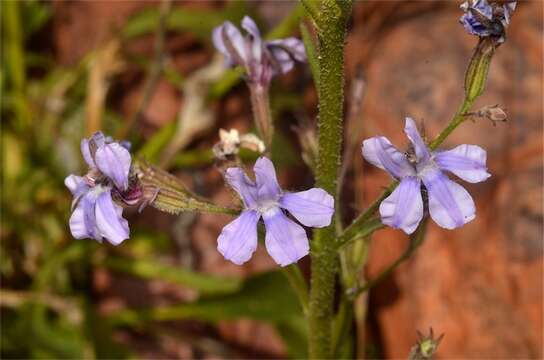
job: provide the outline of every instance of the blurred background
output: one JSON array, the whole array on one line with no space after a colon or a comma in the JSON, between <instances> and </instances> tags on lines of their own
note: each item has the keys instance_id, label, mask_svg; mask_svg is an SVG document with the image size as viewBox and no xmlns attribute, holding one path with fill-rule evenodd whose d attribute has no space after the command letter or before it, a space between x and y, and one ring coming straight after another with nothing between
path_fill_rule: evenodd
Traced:
<instances>
[{"instance_id":1,"label":"blurred background","mask_svg":"<svg viewBox=\"0 0 544 360\"><path fill-rule=\"evenodd\" d=\"M252 131L249 95L236 70L225 71L210 42L211 29L227 19L237 24L245 14L251 14L269 38L298 35L304 11L293 1L51 1L2 1L1 132L2 165L0 277L1 353L2 358L299 358L305 356L305 321L294 295L278 268L260 247L251 261L242 267L226 262L216 250L216 238L230 217L187 213L174 217L147 207L142 214L127 210L132 236L119 247L71 238L68 226L71 195L62 183L68 174L86 172L78 141L97 130L132 142L134 153L178 175L190 189L225 206L234 201L213 161L211 148L218 139L218 128ZM491 178L483 184L464 184L476 200L477 219L457 231L446 231L431 224L424 245L390 277L357 303L367 314L357 325L358 356L370 358L405 358L417 339L415 331L445 333L437 358L543 358L543 133L543 2L519 2L506 39L493 58L487 89L474 108L498 104L508 112L508 122L494 125L485 119L464 123L444 144L445 149L466 142L486 147ZM345 154L350 158L341 205L347 223L388 185L387 174L363 162L359 149L361 139L382 133L402 148L407 144L402 132L405 115L422 122L430 139L449 122L461 100L464 71L477 41L457 23L460 13L457 1L355 1L346 48L346 89L359 80L357 69L362 69L365 91L362 110L349 118ZM313 185L313 177L300 157L301 146L295 127L315 121L317 98L308 67L298 65L294 71L273 81L271 100L277 131L272 153L283 186L296 191ZM371 278L401 254L408 240L401 231L381 230L373 236L368 265L360 276ZM299 264L308 276L308 258Z\"/></svg>"}]
</instances>

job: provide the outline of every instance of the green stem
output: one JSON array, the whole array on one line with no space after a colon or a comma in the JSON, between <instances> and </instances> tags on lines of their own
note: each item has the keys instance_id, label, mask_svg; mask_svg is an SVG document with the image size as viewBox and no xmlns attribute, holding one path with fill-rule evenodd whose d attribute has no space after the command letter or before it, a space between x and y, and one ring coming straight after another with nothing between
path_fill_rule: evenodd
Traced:
<instances>
[{"instance_id":1,"label":"green stem","mask_svg":"<svg viewBox=\"0 0 544 360\"><path fill-rule=\"evenodd\" d=\"M332 194L336 195L336 183L341 157L340 153L342 140L344 67L344 45L346 29L346 22L349 16L351 8L351 1L338 2L331 0L323 0L321 8L320 21L318 25L320 83L318 87L319 99L319 134L318 138L319 150L316 172L317 186ZM315 359L330 358L332 354L331 349L333 310L335 283L335 277L338 267L338 259L335 244L335 225L331 224L327 228L315 230L311 253L312 261L311 284L308 319L309 323L309 357Z\"/></svg>"},{"instance_id":2,"label":"green stem","mask_svg":"<svg viewBox=\"0 0 544 360\"><path fill-rule=\"evenodd\" d=\"M303 309L304 313L307 314L308 310L308 288L306 282L302 273L299 268L297 264L293 264L286 267L282 268L283 273L286 277L289 283L296 293Z\"/></svg>"},{"instance_id":3,"label":"green stem","mask_svg":"<svg viewBox=\"0 0 544 360\"><path fill-rule=\"evenodd\" d=\"M402 255L385 269L376 277L368 282L363 286L348 294L352 299L356 299L359 295L367 291L371 288L379 283L384 279L390 275L401 263L408 259L423 242L426 230L426 224L428 220L424 219L417 229L416 233L410 236L410 241L408 246Z\"/></svg>"}]
</instances>

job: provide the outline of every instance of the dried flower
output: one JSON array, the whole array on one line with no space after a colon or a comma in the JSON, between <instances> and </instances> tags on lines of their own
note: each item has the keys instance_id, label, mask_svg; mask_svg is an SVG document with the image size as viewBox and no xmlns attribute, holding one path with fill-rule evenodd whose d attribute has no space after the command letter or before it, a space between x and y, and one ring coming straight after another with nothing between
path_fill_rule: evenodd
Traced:
<instances>
[{"instance_id":1,"label":"dried flower","mask_svg":"<svg viewBox=\"0 0 544 360\"><path fill-rule=\"evenodd\" d=\"M460 17L460 22L469 33L480 37L491 37L496 39L497 45L505 41L505 29L509 24L511 16L516 6L516 2L507 2L501 6L495 2L490 4L485 0L466 0L460 7L466 13Z\"/></svg>"},{"instance_id":2,"label":"dried flower","mask_svg":"<svg viewBox=\"0 0 544 360\"><path fill-rule=\"evenodd\" d=\"M238 130L234 129L227 131L220 128L219 133L220 141L214 145L213 150L215 157L221 160L224 160L231 156L235 155L239 153L240 148L245 148L262 154L265 150L265 145L256 135L249 133L240 136Z\"/></svg>"},{"instance_id":3,"label":"dried flower","mask_svg":"<svg viewBox=\"0 0 544 360\"><path fill-rule=\"evenodd\" d=\"M240 32L231 22L227 21L214 29L212 38L215 48L225 56L228 66L242 66L245 68L249 82L259 84L266 88L272 77L279 73L285 74L292 69L294 65L294 61L306 62L306 54L302 41L293 37L269 41L266 41L261 38L261 34L254 21L246 15L241 22L242 28L248 32L244 38Z\"/></svg>"},{"instance_id":4,"label":"dried flower","mask_svg":"<svg viewBox=\"0 0 544 360\"><path fill-rule=\"evenodd\" d=\"M266 230L265 243L268 252L279 265L285 266L296 262L309 253L309 242L304 228L287 217L283 210L286 210L302 224L311 227L324 227L329 225L334 211L334 198L321 188L315 188L305 191L292 193L282 191L278 184L274 167L271 161L265 157L260 157L253 168L256 178L255 182L250 179L241 168L228 168L225 177L230 186L238 193L244 203L244 209L239 217L224 227L218 239L218 249L225 258L239 265L249 260L257 246L257 224L260 218L263 218Z\"/></svg>"},{"instance_id":5,"label":"dried flower","mask_svg":"<svg viewBox=\"0 0 544 360\"><path fill-rule=\"evenodd\" d=\"M442 334L437 338L434 337L434 333L432 327L431 327L429 331L429 335L424 336L421 332L417 331L418 341L412 348L408 357L409 360L429 360L433 359L434 355L437 351L438 347L444 336L444 334Z\"/></svg>"},{"instance_id":6,"label":"dried flower","mask_svg":"<svg viewBox=\"0 0 544 360\"><path fill-rule=\"evenodd\" d=\"M405 233L410 234L414 232L423 216L423 201L421 191L422 182L428 195L428 205L431 218L441 227L449 229L457 228L472 220L475 216L475 207L472 197L462 186L451 180L443 172L448 171L464 180L473 183L482 182L490 176L486 167L486 151L475 145L460 145L450 151L430 151L420 135L414 122L411 118L406 118L405 132L413 146L414 153L404 154L395 148L386 137L374 137L364 141L362 147L362 153L365 159L374 165L385 170L392 176L400 181L399 185L388 198L383 201L380 206L380 211L382 222L390 227L402 229Z\"/></svg>"},{"instance_id":7,"label":"dried flower","mask_svg":"<svg viewBox=\"0 0 544 360\"><path fill-rule=\"evenodd\" d=\"M104 136L101 132L97 132L90 138L81 140L81 150L84 158L89 167L89 171L84 177L69 175L65 180L65 184L74 196L72 207L73 211L69 221L71 233L76 239L91 238L101 242L104 238L116 246L129 237L129 230L128 223L122 216L123 207L118 202L130 205L136 204L142 197L142 190L136 179L129 176L131 167L131 156L128 150L129 144L115 142L110 138Z\"/></svg>"}]
</instances>

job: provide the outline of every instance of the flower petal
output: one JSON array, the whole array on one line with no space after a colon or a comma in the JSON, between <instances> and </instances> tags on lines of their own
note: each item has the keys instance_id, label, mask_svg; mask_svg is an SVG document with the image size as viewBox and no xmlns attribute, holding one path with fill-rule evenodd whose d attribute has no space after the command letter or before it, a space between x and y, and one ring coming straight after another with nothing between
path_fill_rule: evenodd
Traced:
<instances>
[{"instance_id":1,"label":"flower petal","mask_svg":"<svg viewBox=\"0 0 544 360\"><path fill-rule=\"evenodd\" d=\"M243 201L246 208L251 208L256 206L257 192L257 188L254 182L250 180L243 170L240 168L227 168L225 175L225 179L229 184L239 195Z\"/></svg>"},{"instance_id":2,"label":"flower petal","mask_svg":"<svg viewBox=\"0 0 544 360\"><path fill-rule=\"evenodd\" d=\"M74 175L70 175L66 177L64 182L65 186L69 189L73 196L76 198L80 196L87 191L88 191L89 187L85 181L83 177L78 176Z\"/></svg>"},{"instance_id":3,"label":"flower petal","mask_svg":"<svg viewBox=\"0 0 544 360\"><path fill-rule=\"evenodd\" d=\"M307 58L303 42L299 39L294 37L288 37L290 38L280 39L274 40L267 42L267 46L274 48L280 48L289 53L291 57L300 62L306 62Z\"/></svg>"},{"instance_id":4,"label":"flower petal","mask_svg":"<svg viewBox=\"0 0 544 360\"><path fill-rule=\"evenodd\" d=\"M487 171L486 162L486 151L479 146L463 144L456 147L448 151L439 152L434 156L435 161L440 168L451 172L462 179L469 182L474 183L480 182L485 180L491 176Z\"/></svg>"},{"instance_id":5,"label":"flower petal","mask_svg":"<svg viewBox=\"0 0 544 360\"><path fill-rule=\"evenodd\" d=\"M277 264L285 266L294 263L309 253L309 245L307 235L304 229L299 225L286 217L280 208L273 208L263 214L266 229L265 244L268 252Z\"/></svg>"},{"instance_id":6,"label":"flower petal","mask_svg":"<svg viewBox=\"0 0 544 360\"><path fill-rule=\"evenodd\" d=\"M421 193L420 180L412 175L404 178L390 196L383 200L379 207L381 218L383 223L394 228L401 228L405 233L409 234L413 233L416 229L423 216L423 205Z\"/></svg>"},{"instance_id":7,"label":"flower petal","mask_svg":"<svg viewBox=\"0 0 544 360\"><path fill-rule=\"evenodd\" d=\"M428 192L429 204L429 211L432 218L439 226L448 229L452 229L457 228L471 221L475 216L475 207L473 199L467 191L460 185L451 180L439 170L437 169L426 172L423 177L423 182Z\"/></svg>"},{"instance_id":8,"label":"flower petal","mask_svg":"<svg viewBox=\"0 0 544 360\"><path fill-rule=\"evenodd\" d=\"M242 212L239 217L225 226L218 238L218 251L227 259L238 265L241 265L250 259L257 246L257 223L259 219L259 215L257 211L247 210Z\"/></svg>"},{"instance_id":9,"label":"flower petal","mask_svg":"<svg viewBox=\"0 0 544 360\"><path fill-rule=\"evenodd\" d=\"M228 65L244 65L247 60L245 45L245 41L239 30L229 21L227 21L214 29L212 35L212 40L216 49L222 53L226 58Z\"/></svg>"},{"instance_id":10,"label":"flower petal","mask_svg":"<svg viewBox=\"0 0 544 360\"><path fill-rule=\"evenodd\" d=\"M324 227L330 225L334 211L334 198L324 190L319 188L313 188L306 191L291 193L285 193L281 198L279 202L281 207L287 210L300 222L305 226L314 227Z\"/></svg>"},{"instance_id":11,"label":"flower petal","mask_svg":"<svg viewBox=\"0 0 544 360\"><path fill-rule=\"evenodd\" d=\"M117 143L111 143L109 144L105 144L97 149L95 157L97 167L101 172L112 180L119 189L124 190L128 189L128 179L131 163L131 154L123 147Z\"/></svg>"},{"instance_id":12,"label":"flower petal","mask_svg":"<svg viewBox=\"0 0 544 360\"><path fill-rule=\"evenodd\" d=\"M291 36L290 38L275 40L267 42L267 46L276 63L280 66L281 73L286 73L292 69L294 65L294 60L301 62L306 62L307 59L305 49L302 41Z\"/></svg>"},{"instance_id":13,"label":"flower petal","mask_svg":"<svg viewBox=\"0 0 544 360\"><path fill-rule=\"evenodd\" d=\"M260 157L256 162L253 169L255 174L258 191L258 197L260 201L267 200L277 200L281 193L281 189L278 183L274 166L272 162L268 158L264 157Z\"/></svg>"},{"instance_id":14,"label":"flower petal","mask_svg":"<svg viewBox=\"0 0 544 360\"><path fill-rule=\"evenodd\" d=\"M414 148L418 162L419 163L426 162L430 157L430 153L428 148L421 136L413 119L409 117L406 117L405 128L405 132L407 136L411 142Z\"/></svg>"},{"instance_id":15,"label":"flower petal","mask_svg":"<svg viewBox=\"0 0 544 360\"><path fill-rule=\"evenodd\" d=\"M257 63L261 63L262 59L263 51L263 46L260 32L257 26L253 20L249 16L245 16L243 19L241 24L243 29L245 29L251 36L251 40L248 45L250 48L250 54L252 55L251 59Z\"/></svg>"},{"instance_id":16,"label":"flower petal","mask_svg":"<svg viewBox=\"0 0 544 360\"><path fill-rule=\"evenodd\" d=\"M96 201L95 213L96 215L96 224L100 234L112 244L117 245L129 237L129 230L128 223L122 216L122 208L118 205L113 203L111 195L111 190L108 189L99 195Z\"/></svg>"},{"instance_id":17,"label":"flower petal","mask_svg":"<svg viewBox=\"0 0 544 360\"><path fill-rule=\"evenodd\" d=\"M87 164L90 168L94 168L96 167L91 153L90 146L90 142L89 140L85 138L81 140L80 145L80 149L82 153L84 159Z\"/></svg>"},{"instance_id":18,"label":"flower petal","mask_svg":"<svg viewBox=\"0 0 544 360\"><path fill-rule=\"evenodd\" d=\"M363 141L362 148L362 154L365 159L374 165L389 172L393 177L398 178L415 175L415 170L414 168L407 159L405 155L395 148L387 138L382 136L380 137L374 137Z\"/></svg>"},{"instance_id":19,"label":"flower petal","mask_svg":"<svg viewBox=\"0 0 544 360\"><path fill-rule=\"evenodd\" d=\"M69 220L69 226L73 237L77 239L91 238L96 240L101 241L102 237L100 235L96 226L95 209L96 198L94 194L90 192L88 192L80 198Z\"/></svg>"}]
</instances>

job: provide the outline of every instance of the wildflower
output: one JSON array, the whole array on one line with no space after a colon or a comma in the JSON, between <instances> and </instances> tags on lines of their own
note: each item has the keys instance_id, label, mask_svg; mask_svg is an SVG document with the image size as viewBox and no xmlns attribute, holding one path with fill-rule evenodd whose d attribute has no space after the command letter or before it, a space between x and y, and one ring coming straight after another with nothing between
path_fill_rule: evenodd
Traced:
<instances>
[{"instance_id":1,"label":"wildflower","mask_svg":"<svg viewBox=\"0 0 544 360\"><path fill-rule=\"evenodd\" d=\"M505 29L509 24L511 16L516 6L516 2L505 2L502 6L496 3L489 4L486 0L466 0L460 7L466 13L460 17L460 21L468 33L482 37L490 37L495 38L498 44L504 42L505 38Z\"/></svg>"},{"instance_id":2,"label":"wildflower","mask_svg":"<svg viewBox=\"0 0 544 360\"><path fill-rule=\"evenodd\" d=\"M131 156L127 148L129 144L114 142L110 137L105 137L101 132L97 132L89 139L82 139L81 144L81 151L85 160L89 167L89 172L83 177L70 174L65 180L65 184L74 196L72 207L73 211L69 221L71 233L77 239L92 238L100 242L105 238L111 243L117 245L129 237L129 230L128 223L122 216L123 207L114 201L115 199L129 205L137 203L142 198L142 190L138 185L136 180L129 177L131 165Z\"/></svg>"},{"instance_id":3,"label":"wildflower","mask_svg":"<svg viewBox=\"0 0 544 360\"><path fill-rule=\"evenodd\" d=\"M306 54L302 41L293 37L269 41L266 41L261 38L261 34L254 21L246 15L241 22L242 28L248 32L244 38L240 32L231 22L227 21L214 29L212 38L215 48L224 55L228 66L242 66L245 68L249 82L259 84L266 88L272 77L279 73L285 74L293 68L295 60L302 62L306 62Z\"/></svg>"},{"instance_id":4,"label":"wildflower","mask_svg":"<svg viewBox=\"0 0 544 360\"><path fill-rule=\"evenodd\" d=\"M257 160L253 169L255 174L256 182L250 180L241 168L228 168L225 177L230 186L240 195L244 205L244 209L239 217L224 227L218 239L218 249L225 258L239 265L249 260L257 246L257 223L262 216L266 228L265 243L268 252L279 265L284 266L297 262L301 258L308 254L309 250L308 240L305 229L287 217L283 210L286 210L302 224L311 227L324 227L329 225L334 211L334 198L321 188L314 188L305 191L292 193L282 191L278 184L274 167L271 161L267 157L262 157Z\"/></svg>"},{"instance_id":5,"label":"wildflower","mask_svg":"<svg viewBox=\"0 0 544 360\"><path fill-rule=\"evenodd\" d=\"M406 118L405 132L413 146L414 154L403 154L393 146L386 137L374 137L364 141L362 147L362 153L365 159L374 165L385 170L392 176L401 182L390 196L383 201L380 206L381 219L383 223L394 228L399 228L408 234L414 232L423 216L423 203L421 191L421 182L424 186L428 197L428 208L432 219L440 226L447 229L457 228L472 220L475 216L475 207L472 197L462 186L451 180L443 172L448 171L464 180L473 183L484 181L490 176L486 167L486 151L475 145L460 145L451 150L431 152L420 135L412 118Z\"/></svg>"}]
</instances>

